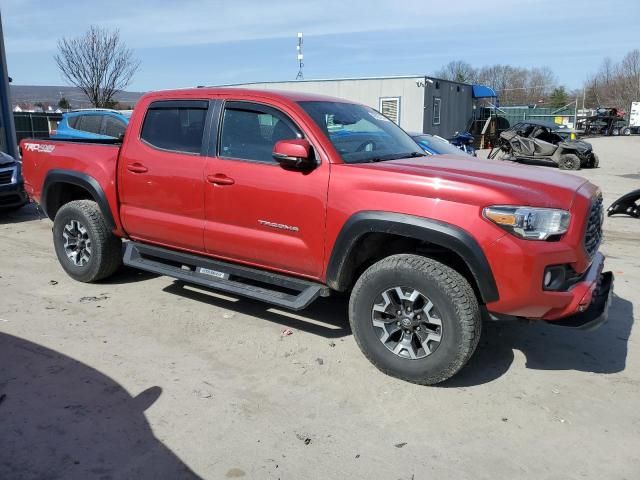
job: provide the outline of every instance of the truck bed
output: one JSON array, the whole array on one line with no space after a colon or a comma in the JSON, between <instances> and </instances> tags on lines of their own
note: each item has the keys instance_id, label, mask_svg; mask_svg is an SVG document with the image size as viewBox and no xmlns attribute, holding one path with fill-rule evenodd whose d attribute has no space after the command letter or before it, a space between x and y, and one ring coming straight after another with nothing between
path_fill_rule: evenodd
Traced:
<instances>
[{"instance_id":1,"label":"truck bed","mask_svg":"<svg viewBox=\"0 0 640 480\"><path fill-rule=\"evenodd\" d=\"M118 212L118 207L116 183L117 162L121 144L120 140L79 140L62 139L58 140L44 139L23 139L20 144L25 180L25 189L29 196L42 205L42 195L46 187L45 182L48 175L68 173L74 175L86 175L94 180L103 187L106 199L113 212Z\"/></svg>"}]
</instances>

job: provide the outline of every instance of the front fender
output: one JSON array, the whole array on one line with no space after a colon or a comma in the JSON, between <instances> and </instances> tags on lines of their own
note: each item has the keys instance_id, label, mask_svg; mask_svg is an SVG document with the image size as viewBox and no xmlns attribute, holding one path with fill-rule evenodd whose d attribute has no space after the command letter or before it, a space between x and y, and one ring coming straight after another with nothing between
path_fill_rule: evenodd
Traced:
<instances>
[{"instance_id":1,"label":"front fender","mask_svg":"<svg viewBox=\"0 0 640 480\"><path fill-rule=\"evenodd\" d=\"M348 287L349 276L345 266L359 238L368 233L387 233L415 239L437 245L452 251L462 258L475 278L476 282L484 303L492 302L499 299L498 289L488 261L482 249L476 240L466 231L454 225L444 222L416 216L403 214L377 211L364 211L355 214L349 218L342 228L335 242L327 268L327 283L331 288L341 291Z\"/></svg>"}]
</instances>

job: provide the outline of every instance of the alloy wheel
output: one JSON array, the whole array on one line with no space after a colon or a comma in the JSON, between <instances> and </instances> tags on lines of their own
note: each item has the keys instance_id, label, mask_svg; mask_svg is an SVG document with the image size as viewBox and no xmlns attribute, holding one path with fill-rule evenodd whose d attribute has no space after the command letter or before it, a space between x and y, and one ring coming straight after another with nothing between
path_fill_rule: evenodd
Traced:
<instances>
[{"instance_id":1,"label":"alloy wheel","mask_svg":"<svg viewBox=\"0 0 640 480\"><path fill-rule=\"evenodd\" d=\"M82 267L86 265L90 260L92 252L91 240L88 232L85 226L77 220L70 220L64 227L62 234L64 241L64 249L67 256L72 263L76 266Z\"/></svg>"},{"instance_id":2,"label":"alloy wheel","mask_svg":"<svg viewBox=\"0 0 640 480\"><path fill-rule=\"evenodd\" d=\"M398 286L383 291L376 299L372 309L372 323L380 341L388 350L402 358L411 359L421 359L433 353L438 347L442 339L443 329L441 316L432 301L416 289Z\"/></svg>"}]
</instances>

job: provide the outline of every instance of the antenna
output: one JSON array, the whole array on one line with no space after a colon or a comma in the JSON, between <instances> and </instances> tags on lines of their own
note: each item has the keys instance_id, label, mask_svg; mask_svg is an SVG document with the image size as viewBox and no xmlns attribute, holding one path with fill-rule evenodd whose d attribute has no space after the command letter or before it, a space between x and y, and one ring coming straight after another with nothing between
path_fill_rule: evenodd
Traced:
<instances>
[{"instance_id":1,"label":"antenna","mask_svg":"<svg viewBox=\"0 0 640 480\"><path fill-rule=\"evenodd\" d=\"M303 32L298 32L297 36L298 40L297 51L297 58L299 65L299 70L296 77L296 80L303 80L303 69L304 65L303 61L304 57L302 48L303 46Z\"/></svg>"}]
</instances>

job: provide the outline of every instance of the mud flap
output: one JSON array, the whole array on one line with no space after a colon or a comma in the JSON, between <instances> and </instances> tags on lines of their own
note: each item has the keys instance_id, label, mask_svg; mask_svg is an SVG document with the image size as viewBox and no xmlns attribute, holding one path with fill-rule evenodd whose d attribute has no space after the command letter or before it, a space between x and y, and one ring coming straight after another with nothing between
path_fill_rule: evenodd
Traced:
<instances>
[{"instance_id":1,"label":"mud flap","mask_svg":"<svg viewBox=\"0 0 640 480\"><path fill-rule=\"evenodd\" d=\"M640 199L640 188L624 195L614 202L611 205L607 210L609 216L617 214L625 214L636 218L640 218L640 204L638 203Z\"/></svg>"}]
</instances>

